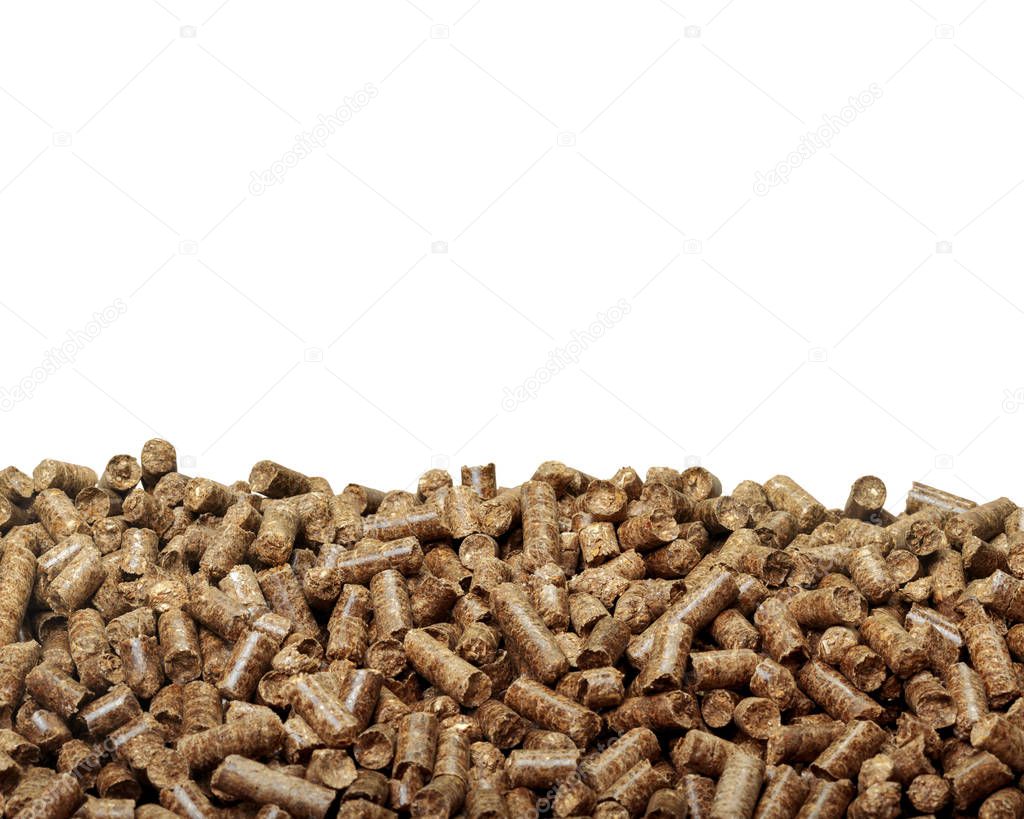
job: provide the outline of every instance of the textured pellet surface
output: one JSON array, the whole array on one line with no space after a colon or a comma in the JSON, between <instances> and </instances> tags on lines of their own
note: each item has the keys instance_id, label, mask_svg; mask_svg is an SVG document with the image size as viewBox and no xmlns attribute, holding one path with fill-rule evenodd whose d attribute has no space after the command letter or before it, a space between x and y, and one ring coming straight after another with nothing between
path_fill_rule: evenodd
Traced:
<instances>
[{"instance_id":1,"label":"textured pellet surface","mask_svg":"<svg viewBox=\"0 0 1024 819\"><path fill-rule=\"evenodd\" d=\"M92 466L49 459L32 470L0 469L0 806L5 816L87 819L409 817L512 819L516 817L774 817L1024 816L1024 542L1017 505L1005 496L978 502L915 482L901 511L879 477L859 476L832 509L788 475L739 482L731 492L704 467L654 467L598 476L549 460L517 484L503 485L494 463L463 466L456 476L435 468L402 490L333 483L291 464L259 459L245 480L227 482L180 473L173 444L156 439Z\"/></svg>"}]
</instances>

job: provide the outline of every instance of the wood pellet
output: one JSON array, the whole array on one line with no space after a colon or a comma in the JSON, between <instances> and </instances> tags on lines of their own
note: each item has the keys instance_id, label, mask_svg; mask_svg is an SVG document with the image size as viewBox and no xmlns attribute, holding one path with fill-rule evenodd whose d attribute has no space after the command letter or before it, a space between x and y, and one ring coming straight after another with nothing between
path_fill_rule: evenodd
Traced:
<instances>
[{"instance_id":1,"label":"wood pellet","mask_svg":"<svg viewBox=\"0 0 1024 819\"><path fill-rule=\"evenodd\" d=\"M164 819L309 819L400 816L481 819L600 817L607 819L957 816L1024 817L1024 514L1006 497L980 503L916 482L899 511L878 477L857 477L839 508L829 508L788 475L739 482L731 493L704 467L623 469L603 479L551 460L519 484L503 486L493 463L425 472L412 491L343 485L270 460L256 461L247 479L228 483L180 473L174 446L158 438L92 467L46 458L30 474L12 465L0 471L0 810L11 819Z\"/></svg>"}]
</instances>

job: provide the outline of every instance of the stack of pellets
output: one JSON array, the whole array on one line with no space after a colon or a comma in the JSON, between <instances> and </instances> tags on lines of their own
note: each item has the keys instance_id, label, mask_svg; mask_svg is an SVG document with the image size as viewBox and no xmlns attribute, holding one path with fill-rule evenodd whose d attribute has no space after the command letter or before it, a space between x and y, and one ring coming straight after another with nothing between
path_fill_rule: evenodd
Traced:
<instances>
[{"instance_id":1,"label":"stack of pellets","mask_svg":"<svg viewBox=\"0 0 1024 819\"><path fill-rule=\"evenodd\" d=\"M1024 529L1021 511L1006 497L981 504L915 483L901 515L885 511L886 487L872 475L855 480L843 509L828 509L787 476L739 483L729 495L705 468L621 469L605 481L552 461L519 486L499 487L493 464L463 467L458 484L442 469L424 473L415 493L332 485L271 461L257 462L247 480L228 485L179 473L172 445L151 439L138 457L118 454L98 476L90 467L45 459L30 476L11 466L0 473L0 801L4 817L114 819L322 819L327 816L522 819L529 817L873 817L915 814L1024 818L1024 665Z\"/></svg>"}]
</instances>

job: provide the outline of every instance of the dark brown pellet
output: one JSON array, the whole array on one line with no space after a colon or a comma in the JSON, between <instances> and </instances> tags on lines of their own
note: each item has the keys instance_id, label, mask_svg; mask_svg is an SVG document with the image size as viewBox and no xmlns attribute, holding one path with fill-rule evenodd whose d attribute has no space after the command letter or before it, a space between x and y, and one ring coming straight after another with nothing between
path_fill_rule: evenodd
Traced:
<instances>
[{"instance_id":1,"label":"dark brown pellet","mask_svg":"<svg viewBox=\"0 0 1024 819\"><path fill-rule=\"evenodd\" d=\"M520 676L505 692L505 703L522 716L544 727L565 733L581 748L587 747L597 736L601 727L601 718L594 712L585 708L547 688L538 682Z\"/></svg>"},{"instance_id":2,"label":"dark brown pellet","mask_svg":"<svg viewBox=\"0 0 1024 819\"><path fill-rule=\"evenodd\" d=\"M259 804L275 804L297 819L323 819L334 800L334 789L312 783L291 775L276 771L262 764L238 755L230 755L220 764L211 778L211 784L215 790Z\"/></svg>"},{"instance_id":3,"label":"dark brown pellet","mask_svg":"<svg viewBox=\"0 0 1024 819\"><path fill-rule=\"evenodd\" d=\"M517 584L505 583L495 588L491 594L492 610L506 643L519 662L524 663L541 682L553 682L568 671L569 665L564 653L555 641L554 636L534 608L525 592Z\"/></svg>"},{"instance_id":4,"label":"dark brown pellet","mask_svg":"<svg viewBox=\"0 0 1024 819\"><path fill-rule=\"evenodd\" d=\"M1019 507L1005 498L978 505L940 489L914 484L899 518L884 510L885 486L871 475L855 481L841 509L828 509L788 476L739 483L730 496L705 468L652 467L644 478L627 466L605 481L553 460L520 486L498 488L493 464L464 467L458 483L443 469L430 469L411 490L385 492L352 483L336 495L327 481L266 460L255 464L249 480L226 483L179 474L173 446L156 438L143 446L141 458L114 456L101 472L57 461L42 462L31 479L12 467L0 473L0 783L7 815L16 815L69 774L79 789L64 809L86 817L270 819L305 816L535 817L798 816L896 816L904 809L936 814L1019 815L1024 805L1015 775L1024 773L1024 675L1024 540Z\"/></svg>"},{"instance_id":5,"label":"dark brown pellet","mask_svg":"<svg viewBox=\"0 0 1024 819\"><path fill-rule=\"evenodd\" d=\"M271 754L280 749L284 739L284 729L279 718L271 712L260 711L229 723L219 724L206 730L185 735L177 742L177 749L185 758L191 770L197 772L209 771L231 754L243 753L258 757Z\"/></svg>"}]
</instances>

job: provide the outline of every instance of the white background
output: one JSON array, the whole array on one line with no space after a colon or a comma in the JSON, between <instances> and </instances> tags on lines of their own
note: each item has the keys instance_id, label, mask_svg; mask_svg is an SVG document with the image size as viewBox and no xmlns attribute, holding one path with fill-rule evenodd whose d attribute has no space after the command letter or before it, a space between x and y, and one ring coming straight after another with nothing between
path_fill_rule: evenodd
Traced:
<instances>
[{"instance_id":1,"label":"white background","mask_svg":"<svg viewBox=\"0 0 1024 819\"><path fill-rule=\"evenodd\" d=\"M95 466L157 434L176 442L184 471L229 481L247 475L253 461L269 457L310 473L389 488L408 486L426 467L494 461L505 485L525 479L539 461L555 457L602 477L620 466L706 464L726 484L788 472L829 505L842 505L851 479L868 472L886 479L895 512L910 481L918 478L979 500L1019 491L1024 374L1019 364L1024 321L1021 221L1024 211L1024 67L1019 40L1024 11L1014 0L896 0L856 3L642 0L627 3L392 0L337 2L4 2L0 30L0 383L0 459L29 470L44 456ZM275 183L253 193L252 177L282 161L300 135L369 86L375 96ZM850 98L877 96L806 156L795 156L807 134L843 115ZM83 343L94 315L112 304L123 312ZM780 165L787 181L755 190L755 179ZM48 353L72 333L66 360Z\"/></svg>"}]
</instances>

